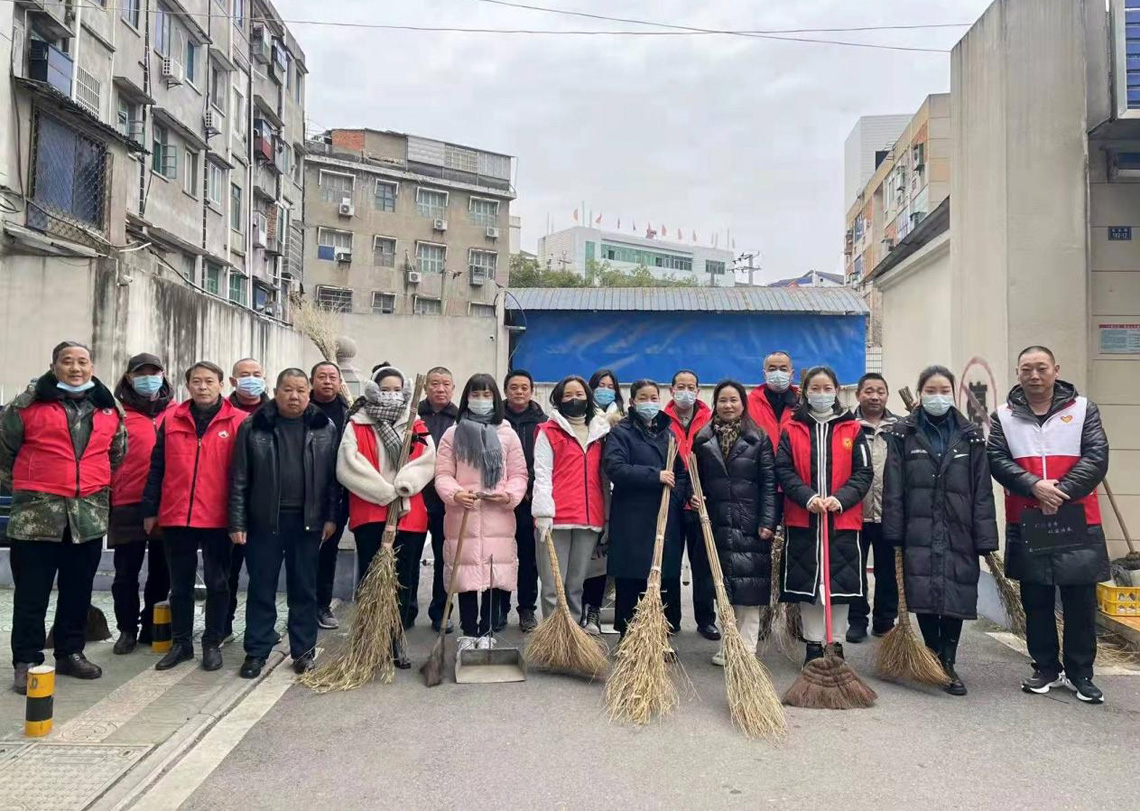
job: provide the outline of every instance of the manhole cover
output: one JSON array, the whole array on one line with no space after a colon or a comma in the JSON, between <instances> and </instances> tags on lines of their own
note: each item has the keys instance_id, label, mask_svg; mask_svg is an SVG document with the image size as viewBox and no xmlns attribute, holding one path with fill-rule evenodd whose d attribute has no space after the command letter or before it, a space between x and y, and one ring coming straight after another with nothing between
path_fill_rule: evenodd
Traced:
<instances>
[{"instance_id":1,"label":"manhole cover","mask_svg":"<svg viewBox=\"0 0 1140 811\"><path fill-rule=\"evenodd\" d=\"M0 742L0 808L4 811L31 811L65 809L82 809L92 802L148 752L150 746L122 746L91 744L79 744Z\"/></svg>"}]
</instances>

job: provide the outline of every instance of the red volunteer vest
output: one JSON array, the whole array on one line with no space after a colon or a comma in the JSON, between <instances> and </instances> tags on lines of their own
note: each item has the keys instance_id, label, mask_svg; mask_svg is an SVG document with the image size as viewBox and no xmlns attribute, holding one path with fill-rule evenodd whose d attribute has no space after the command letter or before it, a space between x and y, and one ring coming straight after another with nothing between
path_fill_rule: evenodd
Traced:
<instances>
[{"instance_id":1,"label":"red volunteer vest","mask_svg":"<svg viewBox=\"0 0 1140 811\"><path fill-rule=\"evenodd\" d=\"M1021 468L1042 478L1057 480L1069 472L1081 458L1081 442L1088 401L1086 397L1076 397L1062 409L1053 415L1042 425L1035 420L1015 416L1007 402L997 409L997 415L1006 438L1011 455ZM1013 494L1006 490L1006 516L1009 523L1020 523L1022 510L1039 508L1037 499ZM1088 496L1071 502L1083 505L1087 524L1099 526L1102 522L1096 491Z\"/></svg>"},{"instance_id":2,"label":"red volunteer vest","mask_svg":"<svg viewBox=\"0 0 1140 811\"><path fill-rule=\"evenodd\" d=\"M671 420L670 427L676 439L678 453L687 470L689 455L692 451L693 442L699 432L712 418L712 409L702 401L698 400L694 406L694 413L687 432L685 427L678 417L675 402L670 402L664 410Z\"/></svg>"},{"instance_id":3,"label":"red volunteer vest","mask_svg":"<svg viewBox=\"0 0 1140 811\"><path fill-rule=\"evenodd\" d=\"M228 527L228 509L229 469L238 427L248 415L235 407L227 400L223 400L221 408L209 425L203 437L199 440L190 407L192 401L186 401L168 412L163 425L165 456L165 465L158 522L160 526L219 529Z\"/></svg>"},{"instance_id":4,"label":"red volunteer vest","mask_svg":"<svg viewBox=\"0 0 1140 811\"><path fill-rule=\"evenodd\" d=\"M349 490L349 528L353 530L362 525L373 523L381 523L387 520L389 505L380 505L367 501ZM422 494L418 492L410 499L410 511L399 519L397 530L416 533L425 533L428 529L428 517ZM370 425L351 422L351 427L355 432L359 452L378 470L380 462L375 429ZM410 459L420 458L426 450L425 438L431 434L423 420L417 419L412 426L415 434L410 453Z\"/></svg>"},{"instance_id":5,"label":"red volunteer vest","mask_svg":"<svg viewBox=\"0 0 1140 811\"><path fill-rule=\"evenodd\" d=\"M13 465L12 476L12 491L36 492L71 498L80 498L89 496L111 485L112 479L110 449L119 425L119 414L115 408L95 408L91 435L82 456L77 459L64 406L60 402L35 401L20 413L24 429L24 439Z\"/></svg>"},{"instance_id":6,"label":"red volunteer vest","mask_svg":"<svg viewBox=\"0 0 1140 811\"><path fill-rule=\"evenodd\" d=\"M603 441L595 440L584 450L576 436L571 436L554 420L538 425L537 430L545 435L551 447L553 460L552 481L552 490L555 507L554 524L559 525L574 525L600 527L605 526L604 493L601 468Z\"/></svg>"},{"instance_id":7,"label":"red volunteer vest","mask_svg":"<svg viewBox=\"0 0 1140 811\"><path fill-rule=\"evenodd\" d=\"M758 426L767 433L774 449L778 448L781 433L789 423L794 410L790 407L786 407L780 420L776 419L775 412L767 398L764 390L766 386L760 385L748 394L747 409L750 417ZM792 385L791 390L798 396L800 389Z\"/></svg>"},{"instance_id":8,"label":"red volunteer vest","mask_svg":"<svg viewBox=\"0 0 1140 811\"><path fill-rule=\"evenodd\" d=\"M855 443L863 427L856 419L840 423L833 428L830 450L831 476L828 495L833 494L849 480L853 466L852 462ZM811 470L812 466L812 428L800 421L792 420L785 425L783 432L789 437L793 458L797 473L804 482L814 487ZM806 528L810 526L810 512L805 508L785 497L784 502L784 516L787 526ZM862 501L855 506L836 515L834 521L835 530L853 530L858 531L862 529Z\"/></svg>"},{"instance_id":9,"label":"red volunteer vest","mask_svg":"<svg viewBox=\"0 0 1140 811\"><path fill-rule=\"evenodd\" d=\"M141 412L125 408L124 420L128 436L128 447L127 454L119 468L114 471L112 478L112 506L135 504L142 501L150 466L152 452L157 440L157 433L163 424L168 413L178 406L173 403L153 418Z\"/></svg>"}]
</instances>

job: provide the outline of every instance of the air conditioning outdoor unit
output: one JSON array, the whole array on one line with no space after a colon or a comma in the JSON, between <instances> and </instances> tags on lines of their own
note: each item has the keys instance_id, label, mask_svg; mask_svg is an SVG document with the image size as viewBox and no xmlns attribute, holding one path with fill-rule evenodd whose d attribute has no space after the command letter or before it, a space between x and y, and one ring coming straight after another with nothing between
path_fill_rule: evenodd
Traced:
<instances>
[{"instance_id":1,"label":"air conditioning outdoor unit","mask_svg":"<svg viewBox=\"0 0 1140 811\"><path fill-rule=\"evenodd\" d=\"M406 277L408 284L419 284L422 280L422 272L413 270L407 272Z\"/></svg>"},{"instance_id":2,"label":"air conditioning outdoor unit","mask_svg":"<svg viewBox=\"0 0 1140 811\"><path fill-rule=\"evenodd\" d=\"M339 249L335 251L335 261L343 263L349 263L352 259L352 254L351 250Z\"/></svg>"},{"instance_id":3,"label":"air conditioning outdoor unit","mask_svg":"<svg viewBox=\"0 0 1140 811\"><path fill-rule=\"evenodd\" d=\"M484 268L470 268L470 284L473 286L483 286L486 281L486 272Z\"/></svg>"},{"instance_id":4,"label":"air conditioning outdoor unit","mask_svg":"<svg viewBox=\"0 0 1140 811\"><path fill-rule=\"evenodd\" d=\"M183 66L178 61L171 57L167 56L162 58L161 73L162 77L166 82L167 86L173 86L182 84L183 80Z\"/></svg>"},{"instance_id":5,"label":"air conditioning outdoor unit","mask_svg":"<svg viewBox=\"0 0 1140 811\"><path fill-rule=\"evenodd\" d=\"M491 239L498 239L500 235L499 228L492 226L487 226L485 233L486 238Z\"/></svg>"},{"instance_id":6,"label":"air conditioning outdoor unit","mask_svg":"<svg viewBox=\"0 0 1140 811\"><path fill-rule=\"evenodd\" d=\"M351 199L352 198L344 197L339 206L339 215L349 217L354 216L355 210L354 205Z\"/></svg>"},{"instance_id":7,"label":"air conditioning outdoor unit","mask_svg":"<svg viewBox=\"0 0 1140 811\"><path fill-rule=\"evenodd\" d=\"M221 127L220 115L215 111L211 109L205 112L204 121L205 132L208 136L220 133Z\"/></svg>"},{"instance_id":8,"label":"air conditioning outdoor unit","mask_svg":"<svg viewBox=\"0 0 1140 811\"><path fill-rule=\"evenodd\" d=\"M440 218L436 218L433 222L433 230L442 232L448 230L448 224L446 219Z\"/></svg>"}]
</instances>

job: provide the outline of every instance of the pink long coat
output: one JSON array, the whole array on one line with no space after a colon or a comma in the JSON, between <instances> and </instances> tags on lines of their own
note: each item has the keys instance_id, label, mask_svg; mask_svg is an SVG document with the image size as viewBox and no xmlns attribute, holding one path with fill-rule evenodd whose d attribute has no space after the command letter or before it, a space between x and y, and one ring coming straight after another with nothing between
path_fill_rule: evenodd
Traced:
<instances>
[{"instance_id":1,"label":"pink long coat","mask_svg":"<svg viewBox=\"0 0 1140 811\"><path fill-rule=\"evenodd\" d=\"M515 432L505 420L497 426L497 433L504 452L504 476L492 493L506 493L510 501L506 505L479 500L468 518L456 589L457 593L486 590L492 587L491 559L494 559L493 586L498 589L513 591L517 588L518 558L515 537L516 524L514 510L526 494L528 483L528 472L522 447ZM483 490L480 470L456 460L453 444L456 427L451 427L444 434L437 449L435 488L445 505L444 584L449 585L455 557L463 509L454 499L459 491L479 492Z\"/></svg>"}]
</instances>

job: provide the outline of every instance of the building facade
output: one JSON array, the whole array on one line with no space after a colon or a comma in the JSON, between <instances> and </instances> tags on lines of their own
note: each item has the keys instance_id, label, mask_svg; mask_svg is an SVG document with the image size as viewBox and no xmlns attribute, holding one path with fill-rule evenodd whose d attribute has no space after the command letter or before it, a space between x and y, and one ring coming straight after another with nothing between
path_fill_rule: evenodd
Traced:
<instances>
[{"instance_id":1,"label":"building facade","mask_svg":"<svg viewBox=\"0 0 1140 811\"><path fill-rule=\"evenodd\" d=\"M514 198L512 157L400 133L353 129L334 129L309 142L306 166L305 290L326 309L355 314L496 318L499 290L509 282L510 203Z\"/></svg>"},{"instance_id":2,"label":"building facade","mask_svg":"<svg viewBox=\"0 0 1140 811\"><path fill-rule=\"evenodd\" d=\"M734 256L732 251L673 242L649 236L643 237L588 227L573 227L540 237L538 247L539 260L543 267L556 270L570 270L583 275L594 263L607 263L614 269L629 272L642 268L648 269L653 276L662 279L690 281L703 286L734 286Z\"/></svg>"},{"instance_id":3,"label":"building facade","mask_svg":"<svg viewBox=\"0 0 1140 811\"><path fill-rule=\"evenodd\" d=\"M871 178L881 161L909 123L911 115L887 115L865 116L859 118L845 141L844 150L844 207L850 207Z\"/></svg>"}]
</instances>

